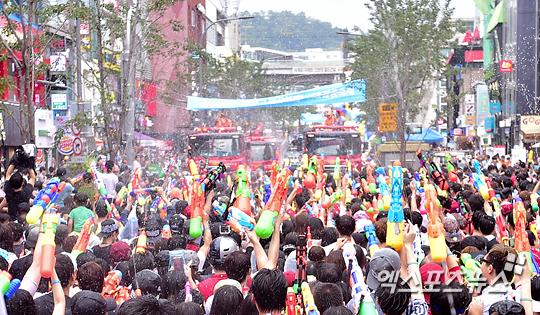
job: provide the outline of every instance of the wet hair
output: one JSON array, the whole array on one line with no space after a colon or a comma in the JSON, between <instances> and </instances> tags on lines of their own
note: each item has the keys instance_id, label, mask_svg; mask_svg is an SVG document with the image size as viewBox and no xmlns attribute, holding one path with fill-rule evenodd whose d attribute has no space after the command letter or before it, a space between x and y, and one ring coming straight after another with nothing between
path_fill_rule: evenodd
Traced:
<instances>
[{"instance_id":1,"label":"wet hair","mask_svg":"<svg viewBox=\"0 0 540 315\"><path fill-rule=\"evenodd\" d=\"M128 261L122 261L115 265L113 269L118 270L122 272L122 278L120 284L121 285L126 287L132 284L133 278L133 277L130 270L130 262Z\"/></svg>"},{"instance_id":2,"label":"wet hair","mask_svg":"<svg viewBox=\"0 0 540 315\"><path fill-rule=\"evenodd\" d=\"M331 227L327 227L322 231L321 240L321 246L327 246L331 244L336 242L339 236L336 229Z\"/></svg>"},{"instance_id":3,"label":"wet hair","mask_svg":"<svg viewBox=\"0 0 540 315\"><path fill-rule=\"evenodd\" d=\"M199 307L203 307L205 301L204 297L201 292L197 290L192 288L191 290L192 300L195 303L199 305ZM178 293L174 300L175 304L179 305L185 301L185 288L182 288ZM179 313L182 314L184 313Z\"/></svg>"},{"instance_id":4,"label":"wet hair","mask_svg":"<svg viewBox=\"0 0 540 315\"><path fill-rule=\"evenodd\" d=\"M512 255L517 258L517 252L512 248L508 246L500 244L495 244L484 258L486 260L491 263L492 266L495 270L498 275L503 272L506 278L506 282L511 282L514 276L513 269L509 270L506 268L504 268L506 263L507 263L507 259L508 255Z\"/></svg>"},{"instance_id":5,"label":"wet hair","mask_svg":"<svg viewBox=\"0 0 540 315\"><path fill-rule=\"evenodd\" d=\"M69 285L69 282L74 273L74 265L70 257L66 255L62 254L56 254L55 270L59 278L62 287L65 288Z\"/></svg>"},{"instance_id":6,"label":"wet hair","mask_svg":"<svg viewBox=\"0 0 540 315\"><path fill-rule=\"evenodd\" d=\"M251 257L247 254L241 251L236 251L229 254L226 258L223 264L223 267L229 279L233 279L241 283L246 280L250 270L251 266Z\"/></svg>"},{"instance_id":7,"label":"wet hair","mask_svg":"<svg viewBox=\"0 0 540 315\"><path fill-rule=\"evenodd\" d=\"M316 277L318 281L326 283L337 283L341 281L342 277L342 271L340 271L340 269L336 264L326 262L328 263L324 263L320 264L316 272Z\"/></svg>"},{"instance_id":8,"label":"wet hair","mask_svg":"<svg viewBox=\"0 0 540 315\"><path fill-rule=\"evenodd\" d=\"M308 223L308 224L311 229L312 239L321 239L321 235L324 228L323 221L322 223L321 219L313 217L310 217Z\"/></svg>"},{"instance_id":9,"label":"wet hair","mask_svg":"<svg viewBox=\"0 0 540 315\"><path fill-rule=\"evenodd\" d=\"M355 221L351 216L347 215L342 215L344 216L337 216L335 219L335 223L337 231L343 236L351 236L355 229Z\"/></svg>"},{"instance_id":10,"label":"wet hair","mask_svg":"<svg viewBox=\"0 0 540 315\"><path fill-rule=\"evenodd\" d=\"M468 198L467 200L470 206L472 211L475 212L479 210L482 210L484 206L484 200L481 195L474 194L469 197Z\"/></svg>"},{"instance_id":11,"label":"wet hair","mask_svg":"<svg viewBox=\"0 0 540 315\"><path fill-rule=\"evenodd\" d=\"M300 234L306 234L307 232L307 228L309 220L309 217L307 213L303 212L296 215L296 225L295 232L299 233Z\"/></svg>"},{"instance_id":12,"label":"wet hair","mask_svg":"<svg viewBox=\"0 0 540 315\"><path fill-rule=\"evenodd\" d=\"M87 194L82 192L75 193L74 200L77 206L86 206L89 199L88 195Z\"/></svg>"},{"instance_id":13,"label":"wet hair","mask_svg":"<svg viewBox=\"0 0 540 315\"><path fill-rule=\"evenodd\" d=\"M323 313L320 314L324 315L354 315L348 308L342 305L340 306L334 306L330 307Z\"/></svg>"},{"instance_id":14,"label":"wet hair","mask_svg":"<svg viewBox=\"0 0 540 315\"><path fill-rule=\"evenodd\" d=\"M214 298L210 312L210 315L236 315L237 312L243 300L242 292L235 287L230 285L225 285L216 290L214 294Z\"/></svg>"},{"instance_id":15,"label":"wet hair","mask_svg":"<svg viewBox=\"0 0 540 315\"><path fill-rule=\"evenodd\" d=\"M157 299L150 295L143 295L143 296L134 298L126 301L122 304L118 310L117 315L155 315L176 314L178 313L176 308L170 301L163 299Z\"/></svg>"},{"instance_id":16,"label":"wet hair","mask_svg":"<svg viewBox=\"0 0 540 315\"><path fill-rule=\"evenodd\" d=\"M165 298L174 300L178 295L181 290L185 288L185 284L187 280L187 278L184 274L182 270L171 270L165 274L162 278L162 297Z\"/></svg>"},{"instance_id":17,"label":"wet hair","mask_svg":"<svg viewBox=\"0 0 540 315\"><path fill-rule=\"evenodd\" d=\"M132 256L132 268L131 270L133 274L144 269L148 269L153 270L154 268L154 256L148 251L144 252L146 253L137 253Z\"/></svg>"},{"instance_id":18,"label":"wet hair","mask_svg":"<svg viewBox=\"0 0 540 315\"><path fill-rule=\"evenodd\" d=\"M21 173L16 172L14 173L13 173L8 181L12 189L18 189L22 187L24 179Z\"/></svg>"},{"instance_id":19,"label":"wet hair","mask_svg":"<svg viewBox=\"0 0 540 315\"><path fill-rule=\"evenodd\" d=\"M379 241L383 243L387 242L386 241L387 225L388 219L386 218L382 218L384 219L378 220L374 223L376 236Z\"/></svg>"},{"instance_id":20,"label":"wet hair","mask_svg":"<svg viewBox=\"0 0 540 315\"><path fill-rule=\"evenodd\" d=\"M486 214L487 215L482 216L479 221L479 226L480 232L484 235L490 235L494 233L496 223L495 219L493 217Z\"/></svg>"},{"instance_id":21,"label":"wet hair","mask_svg":"<svg viewBox=\"0 0 540 315\"><path fill-rule=\"evenodd\" d=\"M287 280L281 271L276 269L272 270L263 268L256 274L251 283L251 287L250 288L257 305L261 312L268 313L275 311L280 311L284 309L287 292Z\"/></svg>"},{"instance_id":22,"label":"wet hair","mask_svg":"<svg viewBox=\"0 0 540 315\"><path fill-rule=\"evenodd\" d=\"M375 296L382 311L386 315L402 315L405 311L410 302L411 294L409 285L403 281L399 280L393 286L380 285L375 292Z\"/></svg>"},{"instance_id":23,"label":"wet hair","mask_svg":"<svg viewBox=\"0 0 540 315\"><path fill-rule=\"evenodd\" d=\"M62 248L63 252L65 252L70 253L72 250L77 241L78 237L74 235L70 235L72 236L68 236L63 240L62 244Z\"/></svg>"},{"instance_id":24,"label":"wet hair","mask_svg":"<svg viewBox=\"0 0 540 315\"><path fill-rule=\"evenodd\" d=\"M7 312L7 314L12 315L33 315L38 314L38 311L36 305L32 296L28 291L24 290L17 290L13 296L9 300L5 301Z\"/></svg>"},{"instance_id":25,"label":"wet hair","mask_svg":"<svg viewBox=\"0 0 540 315\"><path fill-rule=\"evenodd\" d=\"M310 261L319 262L324 260L326 256L325 252L323 247L319 246L312 246L308 251L308 258Z\"/></svg>"},{"instance_id":26,"label":"wet hair","mask_svg":"<svg viewBox=\"0 0 540 315\"><path fill-rule=\"evenodd\" d=\"M338 266L341 272L345 271L347 267L343 256L343 252L340 248L340 250L335 250L331 251L327 257L326 256L325 261L328 263L332 263Z\"/></svg>"},{"instance_id":27,"label":"wet hair","mask_svg":"<svg viewBox=\"0 0 540 315\"><path fill-rule=\"evenodd\" d=\"M101 266L95 262L91 261L86 263L78 268L76 278L78 282L80 290L88 290L96 292L101 294L104 284L105 273Z\"/></svg>"},{"instance_id":28,"label":"wet hair","mask_svg":"<svg viewBox=\"0 0 540 315\"><path fill-rule=\"evenodd\" d=\"M103 199L99 199L95 204L94 206L94 210L98 218L105 218L108 216L108 212L106 204L104 200Z\"/></svg>"},{"instance_id":29,"label":"wet hair","mask_svg":"<svg viewBox=\"0 0 540 315\"><path fill-rule=\"evenodd\" d=\"M176 309L177 307L178 314L203 315L204 315L205 311L203 310L199 304L192 302L181 302L183 303L178 303ZM126 314L129 315L131 314Z\"/></svg>"},{"instance_id":30,"label":"wet hair","mask_svg":"<svg viewBox=\"0 0 540 315\"><path fill-rule=\"evenodd\" d=\"M76 263L78 267L82 266L86 263L92 261L93 261L97 258L96 257L93 253L94 252L87 251L82 253L76 258Z\"/></svg>"},{"instance_id":31,"label":"wet hair","mask_svg":"<svg viewBox=\"0 0 540 315\"><path fill-rule=\"evenodd\" d=\"M430 295L431 315L452 315L452 306L454 309L456 315L464 313L467 309L472 300L472 296L467 286L463 285L458 282L451 282L447 284L445 283L440 285L436 291ZM453 301L449 298L452 297Z\"/></svg>"},{"instance_id":32,"label":"wet hair","mask_svg":"<svg viewBox=\"0 0 540 315\"><path fill-rule=\"evenodd\" d=\"M22 224L15 222L10 222L9 225L12 231L13 235L13 241L15 242L21 240L21 239L23 235L24 229L22 225Z\"/></svg>"},{"instance_id":33,"label":"wet hair","mask_svg":"<svg viewBox=\"0 0 540 315\"><path fill-rule=\"evenodd\" d=\"M180 249L185 250L187 245L187 239L185 235L172 235L171 239L169 239L168 244L169 251L170 250L176 250Z\"/></svg>"},{"instance_id":34,"label":"wet hair","mask_svg":"<svg viewBox=\"0 0 540 315\"><path fill-rule=\"evenodd\" d=\"M333 283L320 283L315 285L313 289L313 297L318 310L321 314L325 311L330 307L335 306L339 306L343 305L343 295L340 287Z\"/></svg>"},{"instance_id":35,"label":"wet hair","mask_svg":"<svg viewBox=\"0 0 540 315\"><path fill-rule=\"evenodd\" d=\"M465 238L460 242L461 249L469 246L473 246L477 248L479 249L477 250L486 250L487 244L487 240L485 237L481 236L469 236Z\"/></svg>"},{"instance_id":36,"label":"wet hair","mask_svg":"<svg viewBox=\"0 0 540 315\"><path fill-rule=\"evenodd\" d=\"M259 313L256 304L251 300L252 295L250 292L244 299L241 303L238 310L238 315L259 315Z\"/></svg>"}]
</instances>

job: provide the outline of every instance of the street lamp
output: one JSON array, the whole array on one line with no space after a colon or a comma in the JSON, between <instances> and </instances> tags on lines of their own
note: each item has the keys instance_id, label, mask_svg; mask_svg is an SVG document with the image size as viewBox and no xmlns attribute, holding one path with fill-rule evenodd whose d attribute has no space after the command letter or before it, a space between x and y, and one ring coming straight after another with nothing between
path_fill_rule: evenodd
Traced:
<instances>
[{"instance_id":1,"label":"street lamp","mask_svg":"<svg viewBox=\"0 0 540 315\"><path fill-rule=\"evenodd\" d=\"M240 17L223 19L217 20L206 27L205 31L202 34L200 40L199 45L202 49L204 39L205 39L207 31L214 25L221 22L225 22L237 20L245 20L252 19L255 17L253 16L243 16L245 17ZM199 91L198 96L201 97L202 95L202 85L203 81L202 70L202 55L199 55Z\"/></svg>"}]
</instances>

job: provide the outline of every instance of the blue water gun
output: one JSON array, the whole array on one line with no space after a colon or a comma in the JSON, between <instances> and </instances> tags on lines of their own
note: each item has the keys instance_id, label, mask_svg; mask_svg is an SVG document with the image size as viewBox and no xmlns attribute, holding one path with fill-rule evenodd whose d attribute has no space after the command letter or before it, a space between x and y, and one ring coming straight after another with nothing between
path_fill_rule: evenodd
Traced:
<instances>
[{"instance_id":1,"label":"blue water gun","mask_svg":"<svg viewBox=\"0 0 540 315\"><path fill-rule=\"evenodd\" d=\"M387 245L393 247L397 250L400 250L403 246L403 226L404 216L402 200L403 172L402 171L401 162L395 161L393 164L391 181L392 189L391 205L388 214L387 237Z\"/></svg>"},{"instance_id":2,"label":"blue water gun","mask_svg":"<svg viewBox=\"0 0 540 315\"><path fill-rule=\"evenodd\" d=\"M255 220L250 216L236 207L230 207L229 212L228 219L230 227L234 230L240 233L246 230L253 230L256 224Z\"/></svg>"}]
</instances>

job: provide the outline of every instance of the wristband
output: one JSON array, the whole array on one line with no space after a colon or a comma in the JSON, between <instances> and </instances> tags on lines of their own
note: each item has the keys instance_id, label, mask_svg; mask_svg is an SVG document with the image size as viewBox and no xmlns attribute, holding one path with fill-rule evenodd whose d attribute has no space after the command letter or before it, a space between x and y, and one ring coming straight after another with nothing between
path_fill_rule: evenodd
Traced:
<instances>
[{"instance_id":1,"label":"wristband","mask_svg":"<svg viewBox=\"0 0 540 315\"><path fill-rule=\"evenodd\" d=\"M53 284L60 283L58 284L62 283L58 280L54 281L51 283L51 286L55 285Z\"/></svg>"},{"instance_id":2,"label":"wristband","mask_svg":"<svg viewBox=\"0 0 540 315\"><path fill-rule=\"evenodd\" d=\"M413 262L408 262L407 265L408 268L409 266L414 264L418 265L419 264L415 261L411 261Z\"/></svg>"},{"instance_id":3,"label":"wristband","mask_svg":"<svg viewBox=\"0 0 540 315\"><path fill-rule=\"evenodd\" d=\"M453 255L450 251L447 255L448 258L450 256Z\"/></svg>"},{"instance_id":4,"label":"wristband","mask_svg":"<svg viewBox=\"0 0 540 315\"><path fill-rule=\"evenodd\" d=\"M528 301L532 302L532 298L522 298L520 299L523 303L523 301Z\"/></svg>"},{"instance_id":5,"label":"wristband","mask_svg":"<svg viewBox=\"0 0 540 315\"><path fill-rule=\"evenodd\" d=\"M203 233L205 230L209 230L211 228L209 227L204 227L203 229Z\"/></svg>"}]
</instances>

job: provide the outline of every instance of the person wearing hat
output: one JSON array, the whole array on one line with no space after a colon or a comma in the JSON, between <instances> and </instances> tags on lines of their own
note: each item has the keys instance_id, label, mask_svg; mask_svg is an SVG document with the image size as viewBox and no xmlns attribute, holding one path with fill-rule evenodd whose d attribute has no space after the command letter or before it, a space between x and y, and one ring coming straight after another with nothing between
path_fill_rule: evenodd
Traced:
<instances>
[{"instance_id":1,"label":"person wearing hat","mask_svg":"<svg viewBox=\"0 0 540 315\"><path fill-rule=\"evenodd\" d=\"M83 290L74 295L71 302L72 303L71 310L73 315L103 315L107 313L115 310L117 306L116 302L113 298L106 299L99 293L87 290Z\"/></svg>"},{"instance_id":2,"label":"person wearing hat","mask_svg":"<svg viewBox=\"0 0 540 315\"><path fill-rule=\"evenodd\" d=\"M102 239L101 244L94 246L92 249L97 258L102 258L110 264L111 263L110 254L111 246L117 241L119 233L119 225L117 221L113 219L107 219L101 223L101 231L97 236Z\"/></svg>"},{"instance_id":3,"label":"person wearing hat","mask_svg":"<svg viewBox=\"0 0 540 315\"><path fill-rule=\"evenodd\" d=\"M120 262L124 261L128 261L131 257L131 249L127 243L122 241L118 241L111 245L109 254L111 265L111 266L115 266Z\"/></svg>"},{"instance_id":4,"label":"person wearing hat","mask_svg":"<svg viewBox=\"0 0 540 315\"><path fill-rule=\"evenodd\" d=\"M19 215L19 204L24 202L29 203L33 191L36 178L35 173L33 168L28 168L29 176L27 183L20 172L15 172L15 165L11 164L8 168L6 174L4 187L5 197L0 204L0 211L5 212L3 208L7 206L7 211L14 222Z\"/></svg>"},{"instance_id":5,"label":"person wearing hat","mask_svg":"<svg viewBox=\"0 0 540 315\"><path fill-rule=\"evenodd\" d=\"M161 285L162 281L160 275L149 269L145 269L138 272L137 273L133 282L134 286L141 291L142 295L152 295L155 297L159 297L161 290Z\"/></svg>"}]
</instances>

